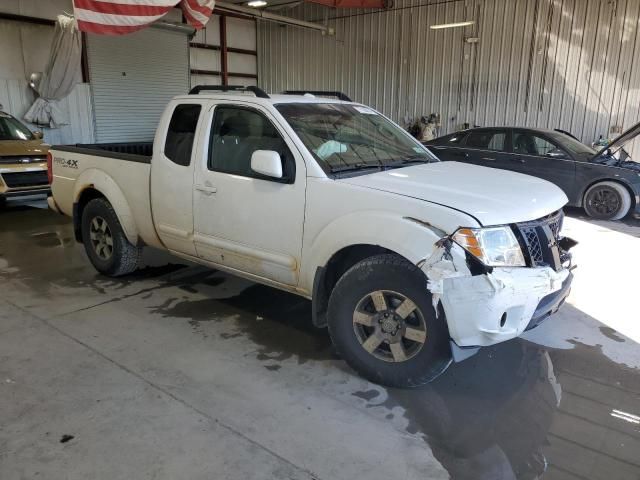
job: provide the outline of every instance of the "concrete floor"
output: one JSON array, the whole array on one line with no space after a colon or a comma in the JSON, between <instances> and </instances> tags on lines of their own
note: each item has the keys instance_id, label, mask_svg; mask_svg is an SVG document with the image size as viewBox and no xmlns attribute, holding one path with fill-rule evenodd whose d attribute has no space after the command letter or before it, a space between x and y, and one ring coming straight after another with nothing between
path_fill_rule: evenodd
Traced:
<instances>
[{"instance_id":1,"label":"concrete floor","mask_svg":"<svg viewBox=\"0 0 640 480\"><path fill-rule=\"evenodd\" d=\"M577 218L567 219L565 231L582 242L576 249L579 266L573 294L561 312L524 338L491 348L450 369L435 382L419 390L390 390L364 381L333 355L327 333L310 327L310 305L302 299L150 251L143 271L117 281L97 275L74 240L69 221L44 209L44 203L24 201L0 213L0 479L348 479L631 479L640 480L640 320L637 301L640 221L590 223Z\"/></svg>"}]
</instances>

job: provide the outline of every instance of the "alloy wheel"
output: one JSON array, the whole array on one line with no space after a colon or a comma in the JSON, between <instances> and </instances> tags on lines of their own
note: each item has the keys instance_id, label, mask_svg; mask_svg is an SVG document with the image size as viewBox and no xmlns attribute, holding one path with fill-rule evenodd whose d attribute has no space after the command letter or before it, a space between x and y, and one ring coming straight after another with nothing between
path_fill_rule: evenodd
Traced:
<instances>
[{"instance_id":1,"label":"alloy wheel","mask_svg":"<svg viewBox=\"0 0 640 480\"><path fill-rule=\"evenodd\" d=\"M421 311L411 299L400 293L386 290L377 290L366 295L358 302L353 315L353 328L357 338L364 350L378 359L395 363L407 361L415 356L422 350L427 338L426 322Z\"/></svg>"},{"instance_id":2,"label":"alloy wheel","mask_svg":"<svg viewBox=\"0 0 640 480\"><path fill-rule=\"evenodd\" d=\"M589 204L592 209L600 215L606 216L610 216L617 212L620 207L620 198L617 192L607 187L601 187L594 190L591 195L589 200Z\"/></svg>"},{"instance_id":3,"label":"alloy wheel","mask_svg":"<svg viewBox=\"0 0 640 480\"><path fill-rule=\"evenodd\" d=\"M105 219L99 216L95 216L90 223L90 237L93 248L98 257L104 260L109 260L113 253L113 237L110 229Z\"/></svg>"}]
</instances>

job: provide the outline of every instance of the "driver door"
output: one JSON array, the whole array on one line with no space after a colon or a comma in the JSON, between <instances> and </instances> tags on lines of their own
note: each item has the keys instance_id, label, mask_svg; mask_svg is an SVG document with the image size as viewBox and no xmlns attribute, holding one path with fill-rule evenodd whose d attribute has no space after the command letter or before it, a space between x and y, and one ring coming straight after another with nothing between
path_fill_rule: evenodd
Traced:
<instances>
[{"instance_id":1,"label":"driver door","mask_svg":"<svg viewBox=\"0 0 640 480\"><path fill-rule=\"evenodd\" d=\"M290 286L297 286L301 253L305 203L306 171L303 159L271 114L258 106L218 104L210 112L209 152L196 168L194 183L194 239L197 255L205 260L235 271ZM257 150L269 150L278 152L283 163L283 178L271 178L255 173L251 168L251 155Z\"/></svg>"}]
</instances>

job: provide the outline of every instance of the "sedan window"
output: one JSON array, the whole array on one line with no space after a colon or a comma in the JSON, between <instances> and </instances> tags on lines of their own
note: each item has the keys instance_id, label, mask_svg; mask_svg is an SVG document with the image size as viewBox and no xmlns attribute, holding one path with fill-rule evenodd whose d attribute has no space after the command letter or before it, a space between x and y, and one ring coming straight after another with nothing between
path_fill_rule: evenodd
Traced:
<instances>
[{"instance_id":1,"label":"sedan window","mask_svg":"<svg viewBox=\"0 0 640 480\"><path fill-rule=\"evenodd\" d=\"M540 136L527 132L514 132L513 141L513 149L514 153L529 155L546 156L557 158L567 158L563 151L558 148L559 147Z\"/></svg>"},{"instance_id":2,"label":"sedan window","mask_svg":"<svg viewBox=\"0 0 640 480\"><path fill-rule=\"evenodd\" d=\"M489 150L500 151L506 151L506 131L491 130L493 131L475 131L470 133L467 139L466 144L467 147Z\"/></svg>"}]
</instances>

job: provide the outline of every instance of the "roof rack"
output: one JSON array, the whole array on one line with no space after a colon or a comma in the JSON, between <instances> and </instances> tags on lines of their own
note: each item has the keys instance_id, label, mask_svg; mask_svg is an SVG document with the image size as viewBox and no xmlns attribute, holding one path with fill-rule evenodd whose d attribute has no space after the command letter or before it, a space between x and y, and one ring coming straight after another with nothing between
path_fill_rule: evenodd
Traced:
<instances>
[{"instance_id":1,"label":"roof rack","mask_svg":"<svg viewBox=\"0 0 640 480\"><path fill-rule=\"evenodd\" d=\"M352 101L347 95L341 92L337 91L326 91L304 90L287 90L281 93L285 94L296 95L303 95L308 94L322 96L330 96L338 98L340 100L350 102Z\"/></svg>"},{"instance_id":2,"label":"roof rack","mask_svg":"<svg viewBox=\"0 0 640 480\"><path fill-rule=\"evenodd\" d=\"M189 91L189 95L194 95L198 94L202 91L219 91L223 92L227 91L236 92L236 91L243 92L252 92L256 97L263 98L271 98L268 94L261 89L255 86L233 86L211 85L198 85L194 87Z\"/></svg>"}]
</instances>

